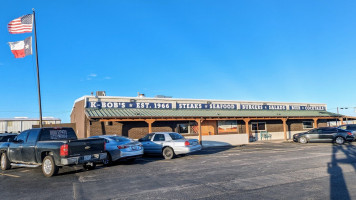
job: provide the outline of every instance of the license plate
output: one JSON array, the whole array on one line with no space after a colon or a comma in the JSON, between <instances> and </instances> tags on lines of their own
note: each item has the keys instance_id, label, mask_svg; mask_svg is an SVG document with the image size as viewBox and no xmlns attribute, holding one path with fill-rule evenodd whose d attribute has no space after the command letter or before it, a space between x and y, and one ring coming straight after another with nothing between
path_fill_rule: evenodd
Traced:
<instances>
[{"instance_id":1,"label":"license plate","mask_svg":"<svg viewBox=\"0 0 356 200\"><path fill-rule=\"evenodd\" d=\"M86 155L85 157L84 155L84 160L90 160L91 159L91 155Z\"/></svg>"}]
</instances>

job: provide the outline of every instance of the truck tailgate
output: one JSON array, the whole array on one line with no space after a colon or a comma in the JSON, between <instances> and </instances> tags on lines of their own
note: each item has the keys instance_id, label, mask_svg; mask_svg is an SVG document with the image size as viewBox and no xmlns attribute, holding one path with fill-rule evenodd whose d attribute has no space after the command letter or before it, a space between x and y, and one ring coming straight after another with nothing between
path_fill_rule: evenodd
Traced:
<instances>
[{"instance_id":1,"label":"truck tailgate","mask_svg":"<svg viewBox=\"0 0 356 200\"><path fill-rule=\"evenodd\" d=\"M69 154L69 156L88 155L100 153L105 151L104 147L105 143L105 140L103 139L82 139L78 140L73 140L68 142Z\"/></svg>"}]
</instances>

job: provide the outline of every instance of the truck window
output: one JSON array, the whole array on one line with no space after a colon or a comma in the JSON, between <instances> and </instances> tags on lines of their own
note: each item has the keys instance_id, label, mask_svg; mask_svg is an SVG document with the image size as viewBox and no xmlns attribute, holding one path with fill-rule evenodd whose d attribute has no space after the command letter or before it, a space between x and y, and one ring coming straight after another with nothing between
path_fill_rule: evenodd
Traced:
<instances>
[{"instance_id":1,"label":"truck window","mask_svg":"<svg viewBox=\"0 0 356 200\"><path fill-rule=\"evenodd\" d=\"M46 129L43 129L40 135L40 141L55 140L76 140L77 138L77 137L73 129L71 128L52 128L54 129L48 128L44 128Z\"/></svg>"},{"instance_id":2,"label":"truck window","mask_svg":"<svg viewBox=\"0 0 356 200\"><path fill-rule=\"evenodd\" d=\"M39 129L33 129L29 131L29 134L27 139L27 143L34 144L35 144L38 138L38 132L41 130Z\"/></svg>"},{"instance_id":3,"label":"truck window","mask_svg":"<svg viewBox=\"0 0 356 200\"><path fill-rule=\"evenodd\" d=\"M27 141L28 131L26 131L22 132L22 133L18 135L16 140L18 141L23 140L21 141L26 142Z\"/></svg>"}]
</instances>

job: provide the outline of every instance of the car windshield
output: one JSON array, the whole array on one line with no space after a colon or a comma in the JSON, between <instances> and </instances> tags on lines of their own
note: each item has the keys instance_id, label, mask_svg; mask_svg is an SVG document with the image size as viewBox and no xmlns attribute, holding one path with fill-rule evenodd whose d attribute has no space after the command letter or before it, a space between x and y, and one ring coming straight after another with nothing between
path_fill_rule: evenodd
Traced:
<instances>
[{"instance_id":1,"label":"car windshield","mask_svg":"<svg viewBox=\"0 0 356 200\"><path fill-rule=\"evenodd\" d=\"M169 134L173 141L174 140L184 139L184 137L178 133L169 133Z\"/></svg>"},{"instance_id":2,"label":"car windshield","mask_svg":"<svg viewBox=\"0 0 356 200\"><path fill-rule=\"evenodd\" d=\"M110 139L115 141L118 142L131 142L132 140L128 138L124 137L114 136L112 137L110 137Z\"/></svg>"}]
</instances>

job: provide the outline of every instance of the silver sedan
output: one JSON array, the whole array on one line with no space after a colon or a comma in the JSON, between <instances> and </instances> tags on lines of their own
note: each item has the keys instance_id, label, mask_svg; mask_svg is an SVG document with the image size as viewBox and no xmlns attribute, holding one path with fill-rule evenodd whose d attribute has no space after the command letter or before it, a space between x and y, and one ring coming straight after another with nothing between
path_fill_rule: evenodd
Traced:
<instances>
[{"instance_id":1,"label":"silver sedan","mask_svg":"<svg viewBox=\"0 0 356 200\"><path fill-rule=\"evenodd\" d=\"M133 140L129 138L123 136L111 135L102 135L98 136L93 136L89 138L104 138L106 143L107 156L107 160L104 160L103 163L108 165L112 163L113 161L122 160L134 161L137 157L142 157L143 153L143 147L141 143Z\"/></svg>"},{"instance_id":2,"label":"silver sedan","mask_svg":"<svg viewBox=\"0 0 356 200\"><path fill-rule=\"evenodd\" d=\"M198 151L202 148L197 139L186 139L178 133L172 132L157 132L155 133L151 133L140 139L139 140L142 144L144 148L144 153L151 154L162 154L165 159L172 159L176 155L182 155Z\"/></svg>"}]
</instances>

